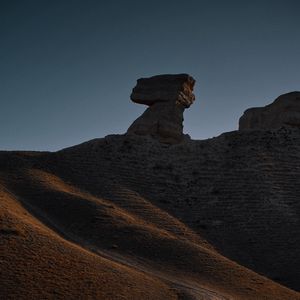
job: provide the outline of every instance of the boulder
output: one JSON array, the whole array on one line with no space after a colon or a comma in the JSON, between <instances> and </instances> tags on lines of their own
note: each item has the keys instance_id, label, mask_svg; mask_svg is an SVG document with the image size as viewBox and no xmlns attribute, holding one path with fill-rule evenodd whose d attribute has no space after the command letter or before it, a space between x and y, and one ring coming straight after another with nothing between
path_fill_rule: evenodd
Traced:
<instances>
[{"instance_id":1,"label":"boulder","mask_svg":"<svg viewBox=\"0 0 300 300\"><path fill-rule=\"evenodd\" d=\"M277 129L283 127L293 127L300 128L300 92L291 92L280 96L272 103L264 107L251 108L246 110L243 115L239 120L239 130L244 130L255 129L262 130Z\"/></svg>"},{"instance_id":2,"label":"boulder","mask_svg":"<svg viewBox=\"0 0 300 300\"><path fill-rule=\"evenodd\" d=\"M127 134L148 135L159 140L160 142L173 144L175 143L179 143L184 140L183 127L183 111L187 108L194 102L195 98L193 91L195 80L187 74L177 74L175 75L160 75L147 78L142 78L137 80L137 84L134 88L131 95L131 100L136 103L149 106L146 110L128 129Z\"/></svg>"}]
</instances>

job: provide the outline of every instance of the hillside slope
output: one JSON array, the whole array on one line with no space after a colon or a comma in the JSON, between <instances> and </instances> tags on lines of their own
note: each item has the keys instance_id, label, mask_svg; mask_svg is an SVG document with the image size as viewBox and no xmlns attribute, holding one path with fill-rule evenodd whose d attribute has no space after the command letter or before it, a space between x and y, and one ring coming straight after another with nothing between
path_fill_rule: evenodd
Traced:
<instances>
[{"instance_id":1,"label":"hillside slope","mask_svg":"<svg viewBox=\"0 0 300 300\"><path fill-rule=\"evenodd\" d=\"M68 298L111 299L300 299L299 291L300 265L300 228L299 224L300 206L300 131L281 129L274 131L252 131L226 133L216 138L202 141L191 141L175 145L164 145L148 137L128 136L110 136L92 141L54 153L20 152L0 152L1 222L0 297L26 299L31 294L33 298L58 299Z\"/></svg>"}]
</instances>

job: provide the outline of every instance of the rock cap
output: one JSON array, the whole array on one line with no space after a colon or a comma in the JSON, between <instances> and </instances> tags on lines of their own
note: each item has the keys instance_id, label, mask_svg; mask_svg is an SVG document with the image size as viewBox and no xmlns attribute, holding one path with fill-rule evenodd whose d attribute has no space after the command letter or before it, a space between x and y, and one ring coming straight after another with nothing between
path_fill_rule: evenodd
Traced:
<instances>
[{"instance_id":1,"label":"rock cap","mask_svg":"<svg viewBox=\"0 0 300 300\"><path fill-rule=\"evenodd\" d=\"M182 73L184 74L169 74L159 75L147 78L141 78L137 80L137 84L133 89L130 97L133 102L150 106L158 102L174 102L178 104L182 104L186 108L190 106L195 100L195 96L193 93L193 88L196 81L190 75Z\"/></svg>"}]
</instances>

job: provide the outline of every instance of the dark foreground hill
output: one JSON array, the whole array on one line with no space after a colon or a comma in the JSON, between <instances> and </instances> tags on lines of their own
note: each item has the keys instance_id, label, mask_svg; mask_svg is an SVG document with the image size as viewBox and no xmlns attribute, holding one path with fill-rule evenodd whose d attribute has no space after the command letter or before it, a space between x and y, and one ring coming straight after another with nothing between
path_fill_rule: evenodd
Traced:
<instances>
[{"instance_id":1,"label":"dark foreground hill","mask_svg":"<svg viewBox=\"0 0 300 300\"><path fill-rule=\"evenodd\" d=\"M300 241L300 130L283 128L276 130L231 132L212 139L201 141L188 141L178 144L168 145L146 136L116 135L90 141L55 153L21 152L0 152L0 299L281 299L299 299Z\"/></svg>"}]
</instances>

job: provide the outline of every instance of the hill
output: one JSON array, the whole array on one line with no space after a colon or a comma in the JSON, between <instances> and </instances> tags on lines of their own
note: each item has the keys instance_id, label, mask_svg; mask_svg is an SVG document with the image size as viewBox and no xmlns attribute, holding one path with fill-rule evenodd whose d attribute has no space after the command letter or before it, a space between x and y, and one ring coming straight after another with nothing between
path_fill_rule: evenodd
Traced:
<instances>
[{"instance_id":1,"label":"hill","mask_svg":"<svg viewBox=\"0 0 300 300\"><path fill-rule=\"evenodd\" d=\"M1 176L1 284L0 294L15 298L21 298L29 294L48 298L54 291L58 298L67 296L77 298L83 291L87 298L122 299L171 299L196 295L208 295L213 299L298 299L300 295L290 289L299 290L299 208L300 132L284 129L270 132L231 132L212 139L175 145L166 145L147 137L127 136L109 136L103 139L98 139L54 153L14 152L2 152L0 156Z\"/></svg>"},{"instance_id":2,"label":"hill","mask_svg":"<svg viewBox=\"0 0 300 300\"><path fill-rule=\"evenodd\" d=\"M183 86L183 92L179 90L180 101L170 92L172 101L159 102L143 93L151 89L151 84L160 87L156 78L140 80L134 99L146 99L152 103L143 116L136 121L127 134L108 136L55 152L1 151L0 158L0 299L7 299L182 299L276 299L281 300L300 299L300 246L300 129L294 126L280 126L276 128L249 128L259 120L253 113L242 117L248 129L225 133L215 138L200 141L192 140L182 133L182 114L195 98L191 92L194 81L185 74L163 77L164 84ZM278 118L283 122L295 117L288 108L289 118ZM175 117L163 118L166 112L168 117L173 110Z\"/></svg>"}]
</instances>

